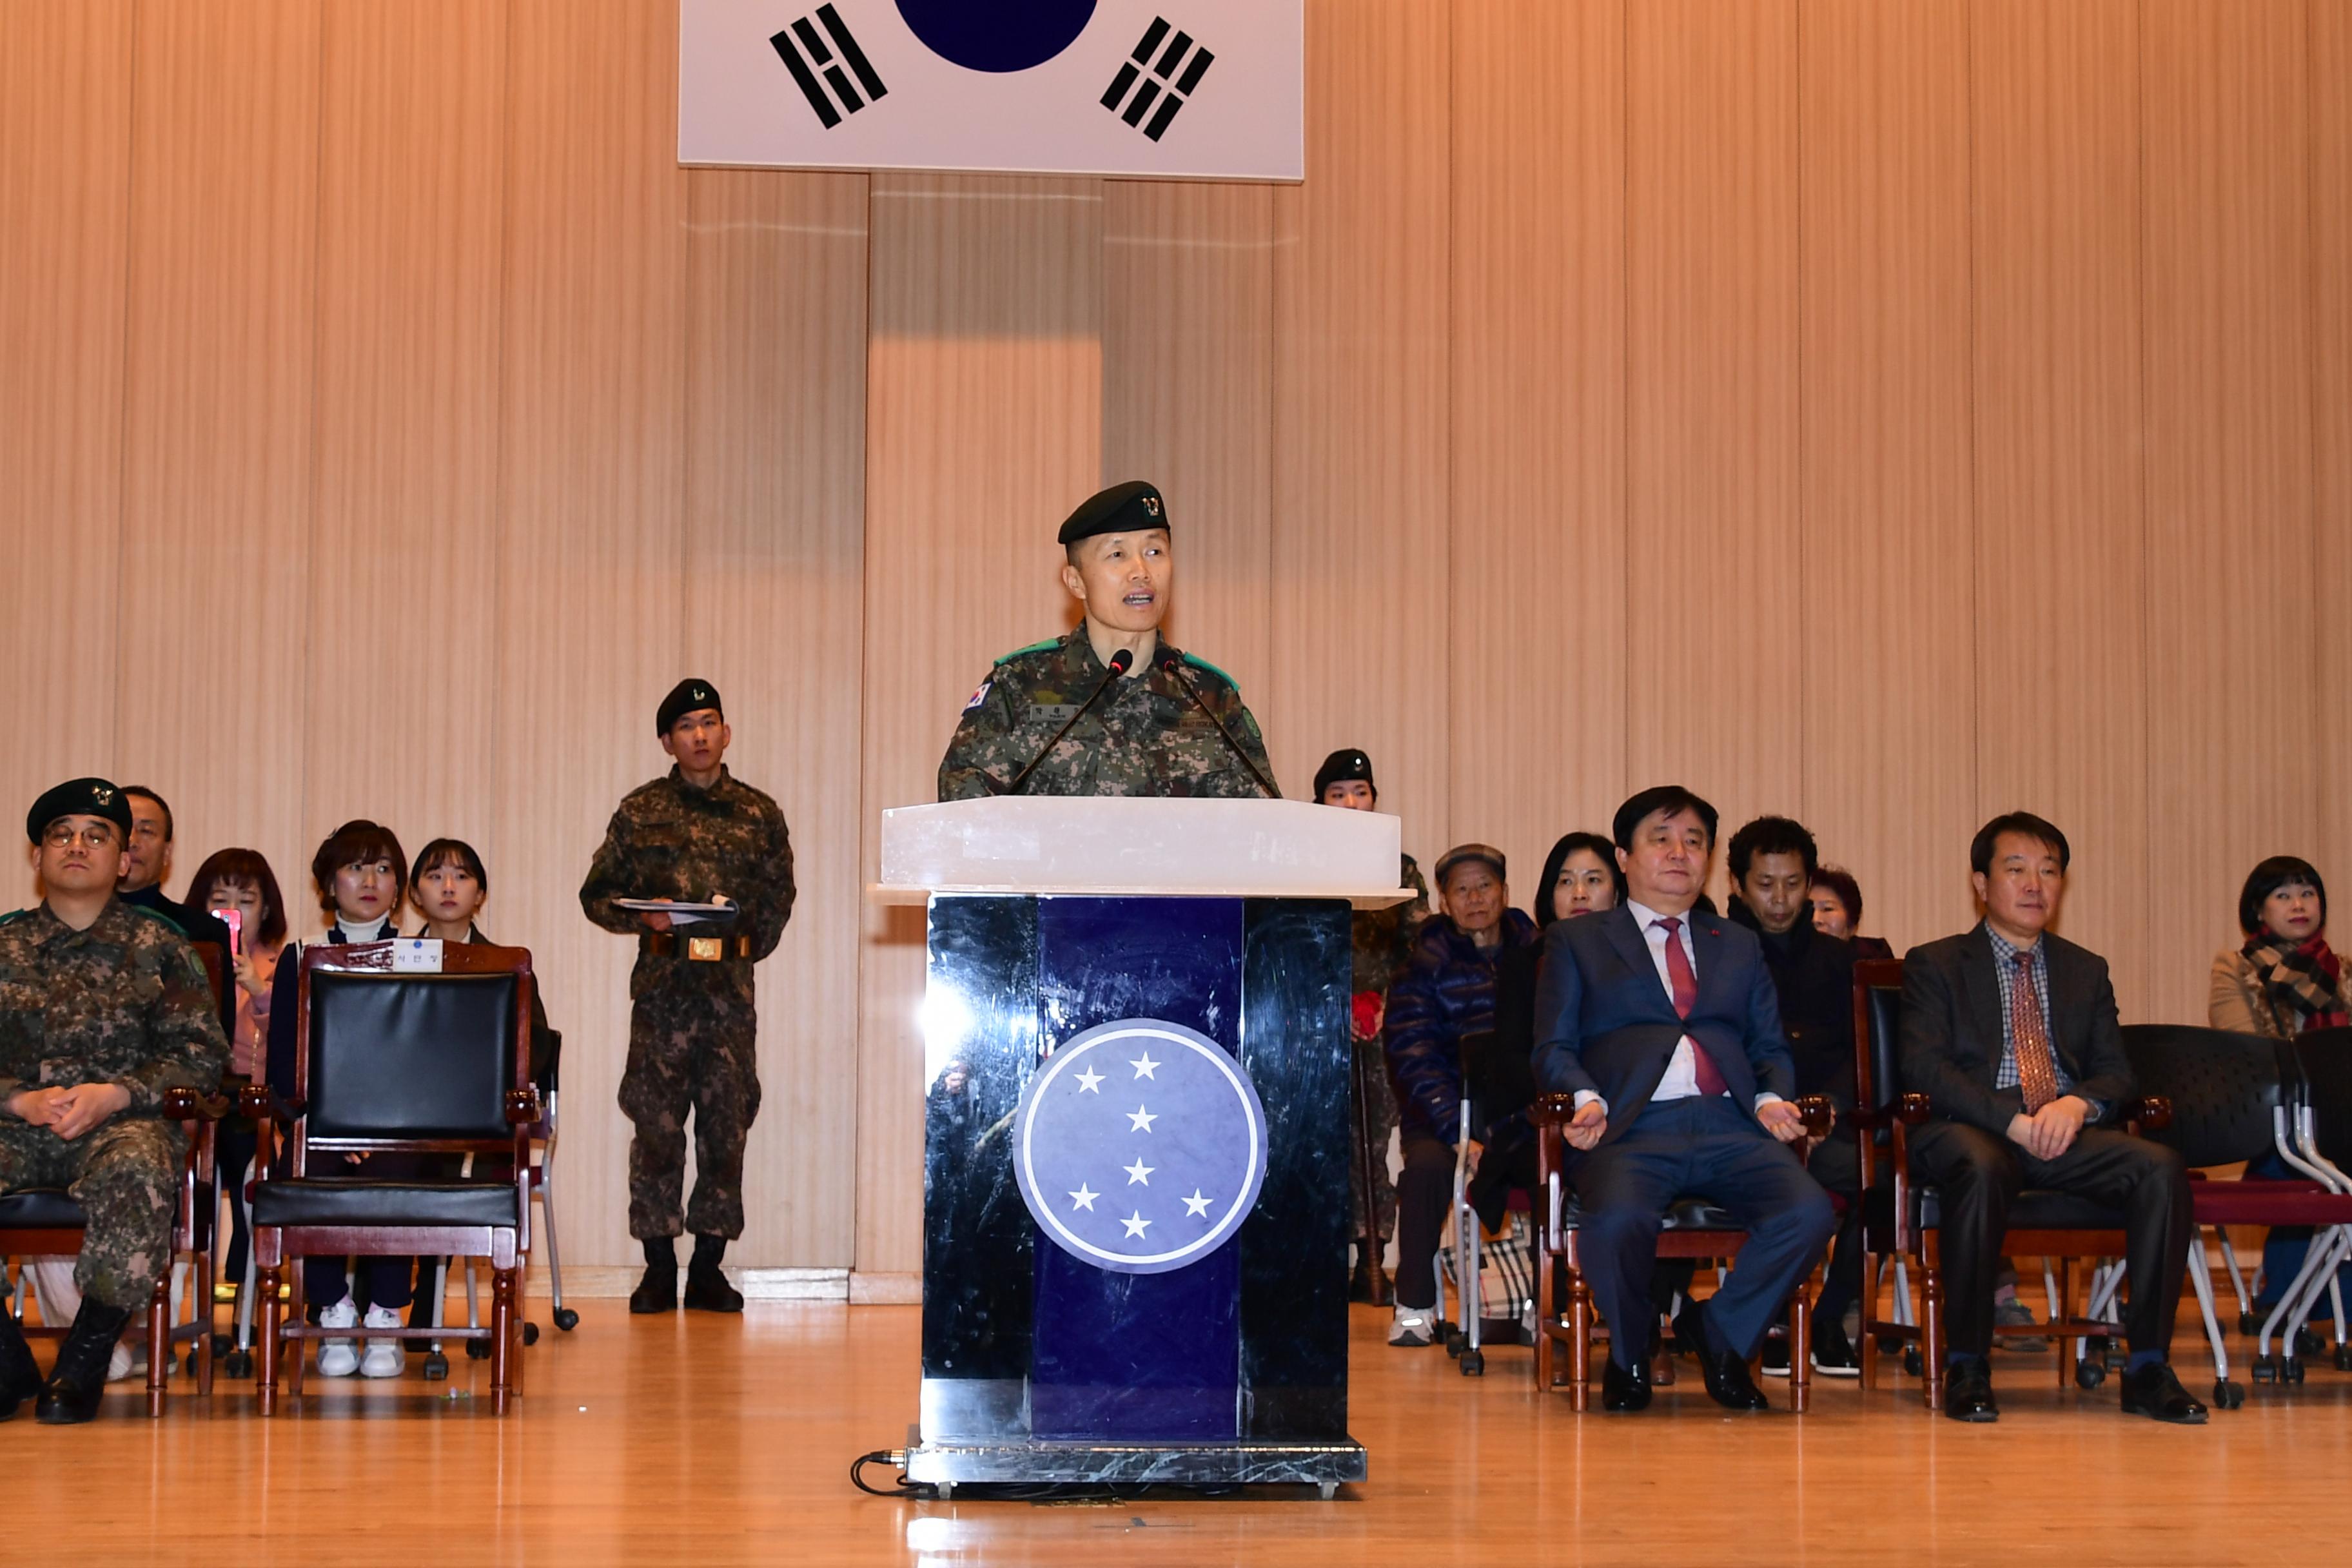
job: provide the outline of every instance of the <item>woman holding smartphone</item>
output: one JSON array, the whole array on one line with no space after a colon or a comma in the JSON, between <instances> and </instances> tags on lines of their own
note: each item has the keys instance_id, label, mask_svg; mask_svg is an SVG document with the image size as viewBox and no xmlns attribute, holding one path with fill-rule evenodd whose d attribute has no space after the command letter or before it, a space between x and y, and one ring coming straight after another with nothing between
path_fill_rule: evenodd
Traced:
<instances>
[{"instance_id":1,"label":"woman holding smartphone","mask_svg":"<svg viewBox=\"0 0 2352 1568\"><path fill-rule=\"evenodd\" d=\"M359 1260L369 1302L363 1323L345 1277L345 1259L329 1257L304 1259L304 1291L321 1328L371 1330L363 1357L350 1336L321 1339L317 1365L321 1376L398 1377L405 1369L402 1312L413 1301L413 1258L371 1257ZM394 833L372 820L359 819L342 825L325 839L312 859L311 873L328 928L320 941L332 946L393 940L407 873L407 860ZM280 1097L294 1093L300 944L289 944L275 970L268 1015L266 1065L269 1084ZM414 1174L407 1159L378 1154L363 1173L384 1179L403 1179ZM363 1157L346 1155L356 1165Z\"/></svg>"},{"instance_id":2,"label":"woman holding smartphone","mask_svg":"<svg viewBox=\"0 0 2352 1568\"><path fill-rule=\"evenodd\" d=\"M233 847L216 851L201 864L187 887L185 901L191 908L211 911L229 925L233 941L231 959L236 989L235 1031L231 1040L231 1077L237 1080L251 1080L258 1069L268 1032L272 985L288 935L280 888L265 857L251 848ZM223 1258L223 1279L243 1280L249 1240L243 1183L257 1145L253 1123L234 1116L218 1124L215 1143L216 1175L222 1189L236 1193L230 1243Z\"/></svg>"}]
</instances>

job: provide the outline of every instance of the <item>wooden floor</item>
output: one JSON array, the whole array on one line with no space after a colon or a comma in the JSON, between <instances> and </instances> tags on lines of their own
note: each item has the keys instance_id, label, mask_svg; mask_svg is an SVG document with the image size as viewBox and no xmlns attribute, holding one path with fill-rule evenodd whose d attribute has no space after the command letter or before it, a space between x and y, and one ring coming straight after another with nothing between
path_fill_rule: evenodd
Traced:
<instances>
[{"instance_id":1,"label":"wooden floor","mask_svg":"<svg viewBox=\"0 0 2352 1568\"><path fill-rule=\"evenodd\" d=\"M1311 1493L1049 1505L999 1501L911 1502L860 1496L845 1473L854 1454L900 1446L915 1408L918 1317L913 1308L756 1305L738 1321L695 1314L633 1321L619 1300L593 1300L574 1334L549 1333L530 1353L522 1414L500 1422L488 1413L485 1363L457 1360L452 1384L373 1384L313 1382L306 1406L269 1423L256 1417L249 1388L224 1385L211 1404L184 1396L152 1425L121 1384L100 1421L78 1430L37 1427L27 1412L0 1428L0 1455L16 1478L14 1539L110 1563L198 1546L195 1562L341 1562L1247 1563L1796 1563L1998 1560L2014 1555L2141 1564L2271 1563L2337 1558L2352 1515L2352 1376L2322 1367L2299 1389L2259 1393L2202 1430L2172 1430L2118 1415L2114 1390L2059 1393L2049 1356L2003 1354L1996 1370L2007 1415L1997 1427L1963 1427L1923 1413L1908 1379L1866 1398L1851 1383L1823 1385L1810 1416L1724 1417L1688 1376L1643 1417L1572 1416L1562 1398L1532 1392L1524 1350L1493 1349L1484 1381L1464 1380L1442 1351L1392 1352L1381 1342L1386 1314L1356 1308L1352 1431L1370 1449L1371 1480L1325 1504Z\"/></svg>"}]
</instances>

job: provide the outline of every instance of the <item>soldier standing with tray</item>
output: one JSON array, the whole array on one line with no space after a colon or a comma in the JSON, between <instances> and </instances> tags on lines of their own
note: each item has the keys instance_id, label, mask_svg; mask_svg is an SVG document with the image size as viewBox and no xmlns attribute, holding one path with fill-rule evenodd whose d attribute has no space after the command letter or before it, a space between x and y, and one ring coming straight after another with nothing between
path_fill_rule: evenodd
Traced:
<instances>
[{"instance_id":1,"label":"soldier standing with tray","mask_svg":"<svg viewBox=\"0 0 2352 1568\"><path fill-rule=\"evenodd\" d=\"M631 978L631 1038L618 1102L635 1127L629 1155L630 1234L643 1245L647 1268L629 1303L632 1313L668 1312L679 1303L675 1238L687 1228L697 1237L683 1300L688 1309L737 1312L744 1302L720 1268L726 1245L743 1230L742 1171L747 1135L760 1108L753 965L775 951L796 896L784 814L770 796L733 778L722 763L731 735L716 689L698 679L681 681L660 704L656 731L675 764L668 774L630 792L615 812L579 894L587 918L607 931L638 937L640 952ZM623 901L731 903L731 913L706 919L623 907ZM688 1110L694 1115L697 1181L691 1202L681 1207Z\"/></svg>"},{"instance_id":2,"label":"soldier standing with tray","mask_svg":"<svg viewBox=\"0 0 2352 1568\"><path fill-rule=\"evenodd\" d=\"M1082 622L1067 633L1003 656L968 703L939 770L938 793L941 802L1009 795L1278 798L1261 733L1229 676L1160 638L1174 574L1169 521L1160 493L1150 483L1131 480L1099 492L1080 505L1058 531L1066 554L1061 581L1084 609Z\"/></svg>"}]
</instances>

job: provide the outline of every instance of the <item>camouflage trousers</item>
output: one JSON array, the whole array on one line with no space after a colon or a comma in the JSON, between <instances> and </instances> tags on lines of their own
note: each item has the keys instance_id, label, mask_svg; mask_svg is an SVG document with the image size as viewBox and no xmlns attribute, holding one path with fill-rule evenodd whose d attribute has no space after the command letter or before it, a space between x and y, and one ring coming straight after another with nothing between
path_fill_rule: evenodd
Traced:
<instances>
[{"instance_id":1,"label":"camouflage trousers","mask_svg":"<svg viewBox=\"0 0 2352 1568\"><path fill-rule=\"evenodd\" d=\"M63 1188L82 1206L86 1218L84 1241L75 1264L74 1281L84 1296L117 1309L143 1310L172 1258L171 1240L186 1146L179 1129L158 1119L118 1117L68 1142L50 1130L10 1120L0 1122L0 1191Z\"/></svg>"},{"instance_id":2,"label":"camouflage trousers","mask_svg":"<svg viewBox=\"0 0 2352 1568\"><path fill-rule=\"evenodd\" d=\"M683 1230L733 1240L743 1231L742 1172L746 1142L762 1100L756 1062L756 1018L749 988L675 984L646 992L634 1005L627 1061L619 1089L619 1106L635 1126L629 1156L629 1230L637 1240L677 1236ZM682 1206L688 1111L692 1111L697 1178L691 1201Z\"/></svg>"},{"instance_id":3,"label":"camouflage trousers","mask_svg":"<svg viewBox=\"0 0 2352 1568\"><path fill-rule=\"evenodd\" d=\"M1390 1138L1398 1118L1381 1038L1352 1040L1352 1066L1349 1115L1352 1130L1349 1167L1354 1236L1384 1238L1392 1232L1396 1210L1395 1192L1388 1169ZM1370 1195L1374 1218L1368 1222L1365 1186L1368 1152L1374 1190Z\"/></svg>"}]
</instances>

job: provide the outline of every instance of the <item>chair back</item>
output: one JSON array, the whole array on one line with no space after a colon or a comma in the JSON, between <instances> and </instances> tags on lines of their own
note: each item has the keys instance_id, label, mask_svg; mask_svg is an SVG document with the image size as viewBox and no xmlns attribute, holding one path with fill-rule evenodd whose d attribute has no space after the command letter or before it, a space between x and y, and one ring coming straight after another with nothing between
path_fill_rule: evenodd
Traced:
<instances>
[{"instance_id":1,"label":"chair back","mask_svg":"<svg viewBox=\"0 0 2352 1568\"><path fill-rule=\"evenodd\" d=\"M452 943L444 947L438 973L393 969L394 942L304 949L299 977L296 1094L305 1107L297 1139L297 1174L304 1173L301 1152L310 1147L349 1150L393 1147L464 1149L510 1144L515 1131L508 1118L508 1094L529 1087L528 1039L532 983L530 953L523 949Z\"/></svg>"},{"instance_id":2,"label":"chair back","mask_svg":"<svg viewBox=\"0 0 2352 1568\"><path fill-rule=\"evenodd\" d=\"M1864 1112L1891 1113L1903 1092L1899 1065L1899 1040L1905 963L1898 959L1858 961L1854 967L1854 1041L1856 1056L1856 1106Z\"/></svg>"},{"instance_id":3,"label":"chair back","mask_svg":"<svg viewBox=\"0 0 2352 1568\"><path fill-rule=\"evenodd\" d=\"M1503 1047L1500 1035L1486 1030L1462 1035L1459 1042L1463 1092L1471 1100L1476 1123L1485 1125L1532 1105L1538 1095L1530 1057Z\"/></svg>"},{"instance_id":4,"label":"chair back","mask_svg":"<svg viewBox=\"0 0 2352 1568\"><path fill-rule=\"evenodd\" d=\"M2300 1098L2312 1109L2313 1138L2321 1154L2339 1167L2352 1168L2352 1029L2338 1027L2304 1033L2287 1042L2298 1077Z\"/></svg>"},{"instance_id":5,"label":"chair back","mask_svg":"<svg viewBox=\"0 0 2352 1568\"><path fill-rule=\"evenodd\" d=\"M2292 1068L2280 1041L2265 1037L2189 1026L2134 1025L2122 1027L2121 1039L2139 1094L2168 1099L2172 1112L2170 1122L2161 1129L2143 1130L2143 1135L2174 1149L2192 1168L2260 1160L2273 1148L2273 1111L2287 1101Z\"/></svg>"}]
</instances>

